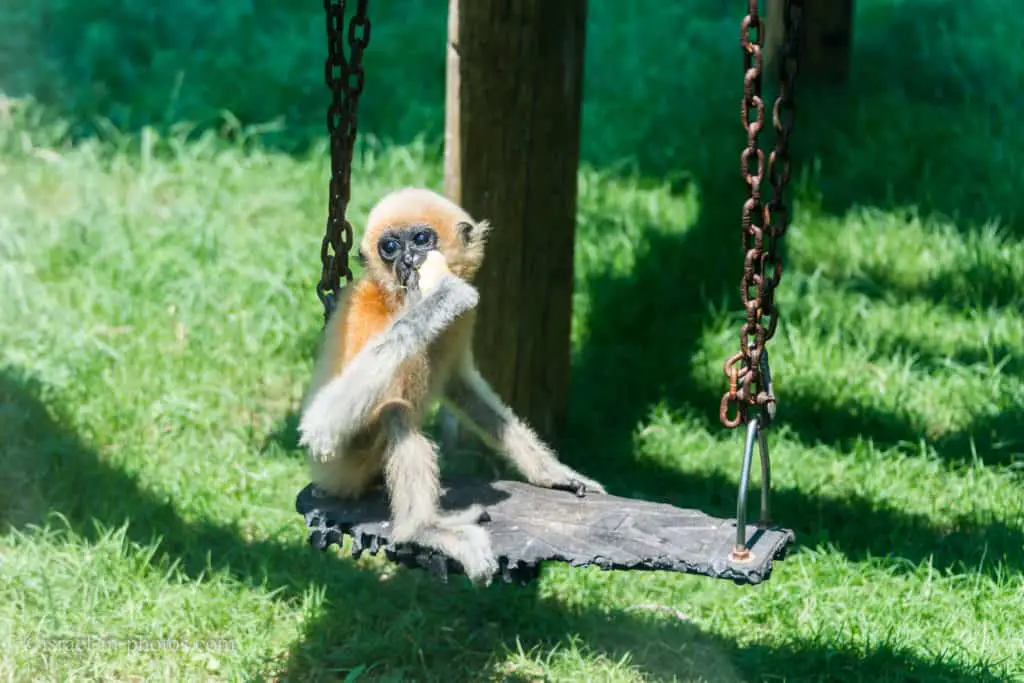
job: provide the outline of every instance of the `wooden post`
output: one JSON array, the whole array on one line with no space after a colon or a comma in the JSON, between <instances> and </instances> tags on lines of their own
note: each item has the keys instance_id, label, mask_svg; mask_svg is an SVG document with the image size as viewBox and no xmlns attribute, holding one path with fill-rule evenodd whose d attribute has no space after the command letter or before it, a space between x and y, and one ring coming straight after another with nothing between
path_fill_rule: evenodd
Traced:
<instances>
[{"instance_id":1,"label":"wooden post","mask_svg":"<svg viewBox=\"0 0 1024 683\"><path fill-rule=\"evenodd\" d=\"M853 0L805 0L804 51L800 69L813 78L824 78L836 81L845 81L849 74L852 43Z\"/></svg>"},{"instance_id":2,"label":"wooden post","mask_svg":"<svg viewBox=\"0 0 1024 683\"><path fill-rule=\"evenodd\" d=\"M446 56L446 87L444 157L445 193L454 201L462 204L460 126L460 59L458 43L459 23L459 8L460 0L449 0L448 29L448 36Z\"/></svg>"},{"instance_id":3,"label":"wooden post","mask_svg":"<svg viewBox=\"0 0 1024 683\"><path fill-rule=\"evenodd\" d=\"M487 255L477 281L481 295L474 351L482 373L506 402L545 438L555 440L566 409L569 382L571 301L586 9L586 0L450 0L446 111L445 192L478 219L488 219L493 225Z\"/></svg>"},{"instance_id":4,"label":"wooden post","mask_svg":"<svg viewBox=\"0 0 1024 683\"><path fill-rule=\"evenodd\" d=\"M802 23L803 42L799 68L800 76L813 80L845 81L849 74L852 44L853 0L804 0ZM781 46L783 30L783 0L769 0L767 12L765 45L766 61L774 79L774 64Z\"/></svg>"}]
</instances>

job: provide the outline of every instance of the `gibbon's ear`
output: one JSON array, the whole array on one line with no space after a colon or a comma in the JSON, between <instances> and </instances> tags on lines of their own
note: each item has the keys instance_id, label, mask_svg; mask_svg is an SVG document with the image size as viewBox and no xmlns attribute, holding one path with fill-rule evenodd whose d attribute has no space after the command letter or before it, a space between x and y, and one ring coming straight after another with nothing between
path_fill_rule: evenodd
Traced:
<instances>
[{"instance_id":1,"label":"gibbon's ear","mask_svg":"<svg viewBox=\"0 0 1024 683\"><path fill-rule=\"evenodd\" d=\"M364 250L365 249L359 248L357 255L357 260L360 266L364 268L368 266L368 259L367 255Z\"/></svg>"},{"instance_id":2,"label":"gibbon's ear","mask_svg":"<svg viewBox=\"0 0 1024 683\"><path fill-rule=\"evenodd\" d=\"M459 222L456 226L459 235L464 246L468 246L474 243L481 243L485 241L490 229L490 224L485 220L475 224L463 221Z\"/></svg>"}]
</instances>

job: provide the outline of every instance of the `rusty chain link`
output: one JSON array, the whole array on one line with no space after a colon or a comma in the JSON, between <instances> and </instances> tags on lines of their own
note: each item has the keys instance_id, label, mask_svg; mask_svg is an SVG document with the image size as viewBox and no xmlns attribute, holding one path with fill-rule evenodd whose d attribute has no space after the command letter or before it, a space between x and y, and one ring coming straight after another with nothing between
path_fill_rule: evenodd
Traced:
<instances>
[{"instance_id":1,"label":"rusty chain link","mask_svg":"<svg viewBox=\"0 0 1024 683\"><path fill-rule=\"evenodd\" d=\"M322 272L316 290L324 309L325 322L334 309L342 275L351 284L353 277L349 264L349 255L354 240L352 227L346 216L350 195L350 182L353 151L357 130L357 109L365 78L362 66L362 54L370 41L370 24L367 14L368 0L358 0L354 15L345 31L346 0L324 0L328 46L328 54L325 64L325 81L332 94L332 100L327 113L327 124L330 140L331 176L329 187L328 215L325 233L321 247ZM349 59L344 56L344 43L347 37L350 52Z\"/></svg>"},{"instance_id":2,"label":"rusty chain link","mask_svg":"<svg viewBox=\"0 0 1024 683\"><path fill-rule=\"evenodd\" d=\"M784 192L790 176L789 138L793 125L795 106L794 94L803 0L774 0L784 3L784 35L779 62L780 91L773 107L773 124L777 134L775 146L768 159L767 172L774 193L767 203L762 202L761 189L766 169L764 152L758 146L758 135L764 125L764 104L761 91L762 82L764 25L759 14L758 0L748 0L748 14L742 21L740 42L744 58L744 91L741 107L742 124L747 134L747 144L741 153L740 170L749 194L742 209L742 237L744 260L741 295L747 318L740 331L740 350L725 361L723 371L730 383L721 400L720 419L725 428L733 428L746 421L749 407L761 407L761 424L766 428L774 415L774 396L769 382L765 344L775 334L779 314L774 302L774 291L782 276L782 265L778 242L785 232L789 215L784 200Z\"/></svg>"}]
</instances>

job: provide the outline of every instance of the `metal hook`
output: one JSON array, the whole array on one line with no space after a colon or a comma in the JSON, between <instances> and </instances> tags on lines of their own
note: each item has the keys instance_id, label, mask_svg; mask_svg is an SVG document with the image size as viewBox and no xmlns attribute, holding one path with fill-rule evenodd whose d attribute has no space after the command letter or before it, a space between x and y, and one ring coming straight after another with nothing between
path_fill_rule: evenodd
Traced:
<instances>
[{"instance_id":1,"label":"metal hook","mask_svg":"<svg viewBox=\"0 0 1024 683\"><path fill-rule=\"evenodd\" d=\"M758 445L761 467L761 512L759 525L766 526L771 523L770 506L771 479L770 468L770 461L767 440L767 435L765 430L758 428Z\"/></svg>"},{"instance_id":2,"label":"metal hook","mask_svg":"<svg viewBox=\"0 0 1024 683\"><path fill-rule=\"evenodd\" d=\"M767 348L763 348L761 352L760 361L760 369L762 389L770 399L764 407L765 419L764 427L766 428L774 423L776 415L776 404L773 384Z\"/></svg>"},{"instance_id":3,"label":"metal hook","mask_svg":"<svg viewBox=\"0 0 1024 683\"><path fill-rule=\"evenodd\" d=\"M729 558L734 562L743 562L752 558L746 542L747 496L750 472L755 443L757 444L761 465L761 512L759 526L770 525L770 464L766 433L762 430L759 418L755 416L748 421L740 480L737 499L736 528L736 539Z\"/></svg>"}]
</instances>

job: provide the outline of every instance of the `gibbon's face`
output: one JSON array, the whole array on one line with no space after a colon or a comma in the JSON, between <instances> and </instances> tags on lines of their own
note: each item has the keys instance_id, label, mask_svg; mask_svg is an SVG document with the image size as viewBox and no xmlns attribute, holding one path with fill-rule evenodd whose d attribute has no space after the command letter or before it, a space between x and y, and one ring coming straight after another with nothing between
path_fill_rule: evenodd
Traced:
<instances>
[{"instance_id":1,"label":"gibbon's face","mask_svg":"<svg viewBox=\"0 0 1024 683\"><path fill-rule=\"evenodd\" d=\"M429 251L437 247L438 237L434 229L425 224L386 229L378 238L376 244L377 254L384 263L391 268L394 278L401 287L414 290L418 288L418 268L424 261Z\"/></svg>"},{"instance_id":2,"label":"gibbon's face","mask_svg":"<svg viewBox=\"0 0 1024 683\"><path fill-rule=\"evenodd\" d=\"M452 273L468 281L475 276L483 260L485 244L491 226L485 221L474 221L467 212L454 202L431 190L411 187L393 191L381 199L369 213L358 255L368 278L377 284L392 305L399 305L409 292L418 289L418 269L430 251L436 249L443 254Z\"/></svg>"}]
</instances>

